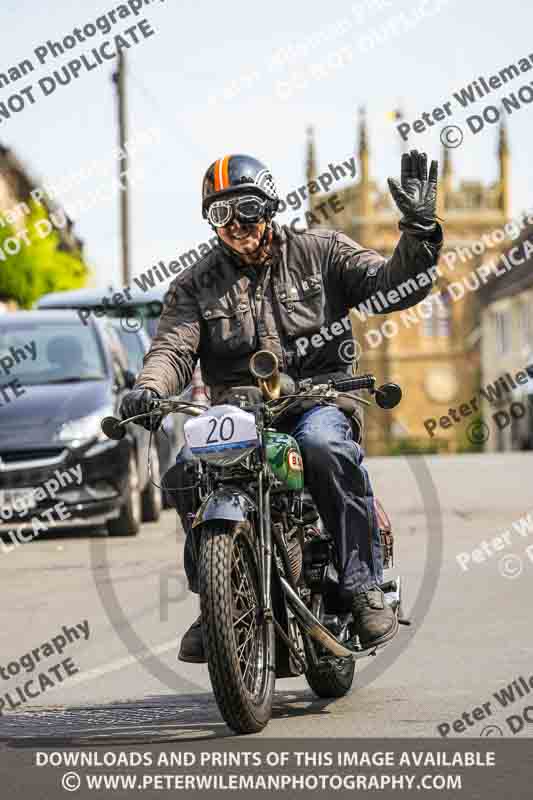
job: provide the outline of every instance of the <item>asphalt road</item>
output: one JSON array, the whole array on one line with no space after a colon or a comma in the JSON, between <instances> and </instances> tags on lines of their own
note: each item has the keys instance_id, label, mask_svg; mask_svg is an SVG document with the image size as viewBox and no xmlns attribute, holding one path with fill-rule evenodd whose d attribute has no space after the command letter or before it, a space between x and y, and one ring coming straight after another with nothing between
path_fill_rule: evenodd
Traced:
<instances>
[{"instance_id":1,"label":"asphalt road","mask_svg":"<svg viewBox=\"0 0 533 800\"><path fill-rule=\"evenodd\" d=\"M394 642L378 657L360 663L352 693L342 700L326 701L315 698L303 679L284 680L277 684L274 718L262 736L438 737L438 726L465 716L453 736L512 735L505 718L522 710L529 703L525 688L511 708L504 709L492 694L522 675L526 681L533 673L533 646L531 634L531 594L533 563L525 549L533 543L533 532L511 526L533 509L532 482L533 454L508 455L378 459L368 461L376 489L393 520L396 536L397 567L391 573L405 576L405 611L413 616L413 626L401 628ZM45 688L41 695L7 712L6 691L17 702L16 688L40 670L26 673L29 661L19 674L0 681L5 713L0 718L0 739L58 743L148 743L230 735L211 696L207 667L181 664L176 659L176 641L198 612L198 599L187 592L182 569L182 536L173 513L167 510L158 524L145 525L138 538L112 540L99 531L71 531L38 539L0 557L2 595L0 634L0 667L14 661L61 634L62 627L87 621L89 636L67 643L62 654L48 657L43 665L48 667L70 657L69 668L80 670ZM527 722L518 735L532 735L533 727Z\"/></svg>"}]
</instances>

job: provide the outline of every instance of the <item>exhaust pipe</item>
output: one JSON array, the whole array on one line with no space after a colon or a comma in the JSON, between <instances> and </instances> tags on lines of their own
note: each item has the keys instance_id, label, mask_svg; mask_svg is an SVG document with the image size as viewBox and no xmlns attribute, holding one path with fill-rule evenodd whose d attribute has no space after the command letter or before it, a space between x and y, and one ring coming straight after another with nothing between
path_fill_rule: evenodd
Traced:
<instances>
[{"instance_id":1,"label":"exhaust pipe","mask_svg":"<svg viewBox=\"0 0 533 800\"><path fill-rule=\"evenodd\" d=\"M284 578L280 576L281 585L291 609L309 635L334 655L338 657L349 657L354 658L358 655L352 650L347 648L340 642L321 624L300 599Z\"/></svg>"}]
</instances>

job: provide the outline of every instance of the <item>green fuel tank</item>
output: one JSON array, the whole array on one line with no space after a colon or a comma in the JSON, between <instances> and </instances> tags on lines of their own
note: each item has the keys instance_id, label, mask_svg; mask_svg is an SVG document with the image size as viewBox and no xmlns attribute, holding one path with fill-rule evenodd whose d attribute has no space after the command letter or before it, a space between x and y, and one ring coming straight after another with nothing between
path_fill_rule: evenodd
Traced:
<instances>
[{"instance_id":1,"label":"green fuel tank","mask_svg":"<svg viewBox=\"0 0 533 800\"><path fill-rule=\"evenodd\" d=\"M303 463L299 447L295 439L288 434L281 433L273 429L265 429L264 436L268 463L275 476L282 484L282 489L296 491L303 490L304 484Z\"/></svg>"}]
</instances>

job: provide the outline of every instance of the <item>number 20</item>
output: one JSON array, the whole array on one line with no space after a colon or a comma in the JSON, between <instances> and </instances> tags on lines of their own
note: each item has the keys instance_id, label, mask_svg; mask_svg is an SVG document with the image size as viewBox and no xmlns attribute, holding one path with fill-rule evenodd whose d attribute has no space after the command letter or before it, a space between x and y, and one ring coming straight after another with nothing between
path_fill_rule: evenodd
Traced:
<instances>
[{"instance_id":1,"label":"number 20","mask_svg":"<svg viewBox=\"0 0 533 800\"><path fill-rule=\"evenodd\" d=\"M233 437L235 428L233 419L230 417L222 417L220 420L215 418L211 419L212 427L206 440L207 445L221 441L229 441ZM215 436L218 432L220 439ZM225 423L229 423L226 427ZM218 425L218 431L216 430ZM229 427L229 433L227 432Z\"/></svg>"}]
</instances>

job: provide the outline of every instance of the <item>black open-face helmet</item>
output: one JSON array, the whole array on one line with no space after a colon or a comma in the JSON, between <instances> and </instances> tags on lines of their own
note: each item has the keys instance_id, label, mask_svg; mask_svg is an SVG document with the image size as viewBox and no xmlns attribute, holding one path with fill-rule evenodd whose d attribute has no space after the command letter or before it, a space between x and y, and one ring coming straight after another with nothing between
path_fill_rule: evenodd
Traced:
<instances>
[{"instance_id":1,"label":"black open-face helmet","mask_svg":"<svg viewBox=\"0 0 533 800\"><path fill-rule=\"evenodd\" d=\"M229 200L237 195L244 199L239 201L240 219L244 221L256 222L260 219L271 220L277 211L280 201L271 172L262 162L252 156L242 155L231 155L218 159L209 167L204 176L202 188L202 216L208 219L214 228L226 224L224 220ZM259 204L253 202L253 198L261 200ZM247 197L251 198L249 203L245 202ZM230 212L228 222L231 217Z\"/></svg>"}]
</instances>

